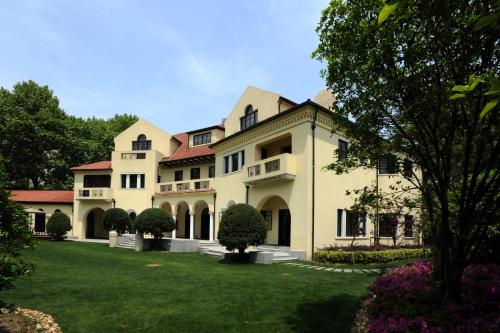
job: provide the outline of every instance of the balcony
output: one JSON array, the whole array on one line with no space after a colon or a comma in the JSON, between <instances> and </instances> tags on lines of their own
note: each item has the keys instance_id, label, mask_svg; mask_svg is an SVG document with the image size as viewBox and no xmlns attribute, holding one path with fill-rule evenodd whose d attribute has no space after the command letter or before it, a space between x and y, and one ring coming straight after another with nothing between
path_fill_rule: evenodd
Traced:
<instances>
[{"instance_id":1,"label":"balcony","mask_svg":"<svg viewBox=\"0 0 500 333\"><path fill-rule=\"evenodd\" d=\"M254 185L263 182L279 180L293 180L296 175L296 167L295 156L288 153L281 154L252 163L248 166L243 179L244 183L248 185Z\"/></svg>"},{"instance_id":2,"label":"balcony","mask_svg":"<svg viewBox=\"0 0 500 333\"><path fill-rule=\"evenodd\" d=\"M78 200L112 200L112 189L110 188L82 188L80 189L75 189L75 198Z\"/></svg>"},{"instance_id":3,"label":"balcony","mask_svg":"<svg viewBox=\"0 0 500 333\"><path fill-rule=\"evenodd\" d=\"M213 178L205 178L207 179L186 180L174 182L167 182L158 184L159 186L159 193L178 193L189 192L208 191L213 190Z\"/></svg>"}]
</instances>

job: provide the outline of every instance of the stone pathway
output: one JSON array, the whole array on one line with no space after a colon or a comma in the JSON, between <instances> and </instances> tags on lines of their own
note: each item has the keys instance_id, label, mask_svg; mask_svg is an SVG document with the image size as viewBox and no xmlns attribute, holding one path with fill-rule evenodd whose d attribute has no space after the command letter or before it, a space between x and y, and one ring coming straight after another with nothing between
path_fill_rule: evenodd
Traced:
<instances>
[{"instance_id":1,"label":"stone pathway","mask_svg":"<svg viewBox=\"0 0 500 333\"><path fill-rule=\"evenodd\" d=\"M310 265L299 263L283 263L286 265L294 266L307 269L315 270L319 270L331 272L346 273L375 273L379 274L383 272L382 271L381 269L354 269L356 268L350 269L330 268L322 266Z\"/></svg>"}]
</instances>

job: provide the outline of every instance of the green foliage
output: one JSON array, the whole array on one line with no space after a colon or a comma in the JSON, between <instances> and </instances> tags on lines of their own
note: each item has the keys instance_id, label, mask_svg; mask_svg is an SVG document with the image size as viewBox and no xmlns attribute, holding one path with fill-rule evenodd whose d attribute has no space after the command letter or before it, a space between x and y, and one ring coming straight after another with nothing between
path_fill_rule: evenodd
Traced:
<instances>
[{"instance_id":1,"label":"green foliage","mask_svg":"<svg viewBox=\"0 0 500 333\"><path fill-rule=\"evenodd\" d=\"M109 159L113 148L113 137L137 121L138 117L127 115L116 115L108 120L92 118L84 119L68 115L60 108L58 99L47 86L41 86L33 81L16 83L11 91L0 87L0 154L4 156L8 181L18 188L27 188L30 181L34 188L72 188L72 174L69 169L74 166Z\"/></svg>"},{"instance_id":2,"label":"green foliage","mask_svg":"<svg viewBox=\"0 0 500 333\"><path fill-rule=\"evenodd\" d=\"M500 118L497 109L499 66L498 39L500 28L498 21L489 21L478 29L476 24L480 18L498 14L498 2L437 0L430 3L413 0L397 0L398 6L382 24L378 24L377 17L383 7L381 0L334 1L324 10L317 31L321 42L312 56L327 63L322 75L336 98L334 109L335 131L340 131L350 138L349 157L347 161L334 161L328 168L339 173L348 172L356 168L376 167L380 157L392 153L410 158L422 172L407 179L422 192L425 212L429 219L435 245L435 280L439 286L440 294L452 301L459 301L462 271L475 258L474 253L484 243L490 226L497 224L500 199L496 194L500 191ZM457 214L450 215L450 197L457 197Z\"/></svg>"},{"instance_id":3,"label":"green foliage","mask_svg":"<svg viewBox=\"0 0 500 333\"><path fill-rule=\"evenodd\" d=\"M226 246L227 250L231 251L238 248L240 254L243 254L245 249L250 245L259 245L263 243L267 235L267 226L261 214L252 206L244 204L237 204L228 208L223 215L219 226L218 237L220 244Z\"/></svg>"},{"instance_id":4,"label":"green foliage","mask_svg":"<svg viewBox=\"0 0 500 333\"><path fill-rule=\"evenodd\" d=\"M156 246L159 245L157 241L162 238L163 233L171 232L175 229L176 225L174 220L171 214L162 209L158 208L150 208L143 211L137 216L133 222L135 229L140 232L152 234L156 240Z\"/></svg>"},{"instance_id":5,"label":"green foliage","mask_svg":"<svg viewBox=\"0 0 500 333\"><path fill-rule=\"evenodd\" d=\"M49 219L46 227L48 235L49 234L56 240L62 240L65 234L72 229L71 223L70 222L70 218L65 213L59 212L55 212Z\"/></svg>"},{"instance_id":6,"label":"green foliage","mask_svg":"<svg viewBox=\"0 0 500 333\"><path fill-rule=\"evenodd\" d=\"M126 211L120 208L111 208L106 210L103 216L103 223L104 229L108 231L115 230L118 234L122 234L126 232L130 227L131 223L131 219Z\"/></svg>"},{"instance_id":7,"label":"green foliage","mask_svg":"<svg viewBox=\"0 0 500 333\"><path fill-rule=\"evenodd\" d=\"M0 163L0 291L14 287L14 279L21 276L29 274L34 269L32 265L20 259L21 250L34 247L32 233L27 215L21 205L9 200L9 192L5 191L4 173ZM0 308L4 305L0 299Z\"/></svg>"},{"instance_id":8,"label":"green foliage","mask_svg":"<svg viewBox=\"0 0 500 333\"><path fill-rule=\"evenodd\" d=\"M335 251L319 250L314 253L314 260L321 263L335 263L358 264L385 263L406 259L421 258L429 258L431 254L430 249L422 248L416 249L394 249L371 251Z\"/></svg>"}]
</instances>

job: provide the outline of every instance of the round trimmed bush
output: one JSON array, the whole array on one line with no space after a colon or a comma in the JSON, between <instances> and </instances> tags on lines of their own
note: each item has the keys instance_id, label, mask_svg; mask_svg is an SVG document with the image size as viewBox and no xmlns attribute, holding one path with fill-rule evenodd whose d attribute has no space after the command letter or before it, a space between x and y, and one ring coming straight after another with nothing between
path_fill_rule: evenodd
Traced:
<instances>
[{"instance_id":1,"label":"round trimmed bush","mask_svg":"<svg viewBox=\"0 0 500 333\"><path fill-rule=\"evenodd\" d=\"M158 208L150 208L141 212L135 219L133 223L136 230L140 232L152 234L155 240L155 247L159 249L159 241L164 233L174 231L176 224L171 214L162 209Z\"/></svg>"},{"instance_id":2,"label":"round trimmed bush","mask_svg":"<svg viewBox=\"0 0 500 333\"><path fill-rule=\"evenodd\" d=\"M70 218L65 214L61 212L55 212L48 220L46 228L48 233L56 240L62 240L65 234L72 229L71 223L70 222Z\"/></svg>"},{"instance_id":3,"label":"round trimmed bush","mask_svg":"<svg viewBox=\"0 0 500 333\"><path fill-rule=\"evenodd\" d=\"M264 219L260 213L252 206L244 204L237 204L228 208L223 215L219 226L218 237L220 244L226 246L226 249L230 251L238 249L239 253L243 254L246 248L250 245L260 245L265 241L267 233L267 227Z\"/></svg>"},{"instance_id":4,"label":"round trimmed bush","mask_svg":"<svg viewBox=\"0 0 500 333\"><path fill-rule=\"evenodd\" d=\"M127 212L120 208L111 208L107 209L103 215L103 226L106 231L115 230L118 234L122 234L129 230L131 224L131 220Z\"/></svg>"}]
</instances>

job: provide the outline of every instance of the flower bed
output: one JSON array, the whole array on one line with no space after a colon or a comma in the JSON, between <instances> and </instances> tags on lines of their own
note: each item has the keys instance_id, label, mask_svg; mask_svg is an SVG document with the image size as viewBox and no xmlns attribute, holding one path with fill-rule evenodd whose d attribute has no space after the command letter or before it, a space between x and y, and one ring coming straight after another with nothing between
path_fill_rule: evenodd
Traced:
<instances>
[{"instance_id":1,"label":"flower bed","mask_svg":"<svg viewBox=\"0 0 500 333\"><path fill-rule=\"evenodd\" d=\"M463 280L463 304L450 304L442 308L431 286L431 266L429 262L419 261L400 268L394 269L390 273L378 278L370 288L370 296L364 310L369 319L368 332L381 333L400 332L500 332L500 266L494 265L478 265L470 267L464 272Z\"/></svg>"},{"instance_id":2,"label":"flower bed","mask_svg":"<svg viewBox=\"0 0 500 333\"><path fill-rule=\"evenodd\" d=\"M429 258L431 253L429 248L399 248L398 249L366 250L319 250L314 254L314 260L321 263L347 263L351 264L358 263L362 264L375 263L383 263L392 262L397 260L417 258Z\"/></svg>"}]
</instances>

